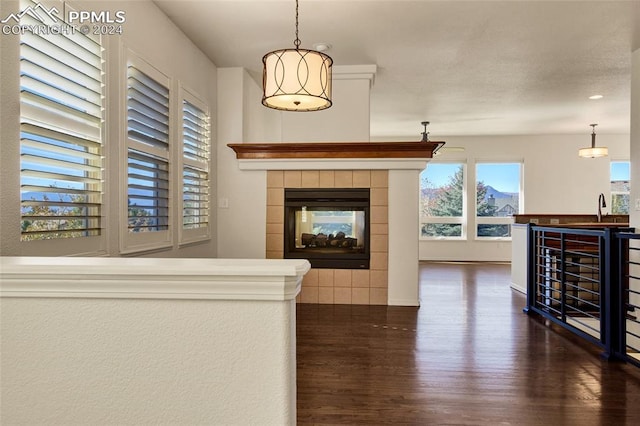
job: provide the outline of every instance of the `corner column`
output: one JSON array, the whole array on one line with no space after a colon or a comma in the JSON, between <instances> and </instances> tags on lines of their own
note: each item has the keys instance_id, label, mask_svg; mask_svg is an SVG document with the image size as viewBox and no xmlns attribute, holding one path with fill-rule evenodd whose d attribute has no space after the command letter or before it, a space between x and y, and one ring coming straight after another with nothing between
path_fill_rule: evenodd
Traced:
<instances>
[{"instance_id":1,"label":"corner column","mask_svg":"<svg viewBox=\"0 0 640 426\"><path fill-rule=\"evenodd\" d=\"M417 194L419 193L419 176L420 170L389 170L389 208L388 287L388 304L402 306L420 306L419 283L419 243L418 239L419 209L419 202Z\"/></svg>"}]
</instances>

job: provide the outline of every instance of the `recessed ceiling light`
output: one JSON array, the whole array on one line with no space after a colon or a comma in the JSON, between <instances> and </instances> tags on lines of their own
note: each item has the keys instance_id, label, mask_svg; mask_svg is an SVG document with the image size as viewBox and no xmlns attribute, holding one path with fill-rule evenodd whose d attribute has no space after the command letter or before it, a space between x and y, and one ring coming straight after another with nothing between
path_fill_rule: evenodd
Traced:
<instances>
[{"instance_id":1,"label":"recessed ceiling light","mask_svg":"<svg viewBox=\"0 0 640 426\"><path fill-rule=\"evenodd\" d=\"M327 51L331 49L332 47L332 45L327 43L314 43L313 46L314 50L321 52Z\"/></svg>"},{"instance_id":2,"label":"recessed ceiling light","mask_svg":"<svg viewBox=\"0 0 640 426\"><path fill-rule=\"evenodd\" d=\"M603 97L603 95L593 95L589 97L589 99L594 100L602 99Z\"/></svg>"}]
</instances>

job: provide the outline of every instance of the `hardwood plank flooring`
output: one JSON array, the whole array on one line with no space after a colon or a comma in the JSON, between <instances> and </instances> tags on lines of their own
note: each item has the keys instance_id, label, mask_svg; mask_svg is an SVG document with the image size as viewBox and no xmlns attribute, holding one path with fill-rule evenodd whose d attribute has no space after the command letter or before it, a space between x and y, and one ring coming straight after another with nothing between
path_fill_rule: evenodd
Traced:
<instances>
[{"instance_id":1,"label":"hardwood plank flooring","mask_svg":"<svg viewBox=\"0 0 640 426\"><path fill-rule=\"evenodd\" d=\"M397 307L299 304L297 310L297 424L371 424L452 425L640 425L640 369L624 363L607 361L601 358L599 349L564 330L537 317L524 314L525 296L510 289L510 266L505 264L486 264L420 263L421 308Z\"/></svg>"}]
</instances>

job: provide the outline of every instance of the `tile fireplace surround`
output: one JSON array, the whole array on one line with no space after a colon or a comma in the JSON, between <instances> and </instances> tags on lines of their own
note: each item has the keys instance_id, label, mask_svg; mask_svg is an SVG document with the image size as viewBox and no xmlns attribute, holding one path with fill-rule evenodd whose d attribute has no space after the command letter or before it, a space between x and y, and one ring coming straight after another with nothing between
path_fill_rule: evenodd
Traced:
<instances>
[{"instance_id":1,"label":"tile fireplace surround","mask_svg":"<svg viewBox=\"0 0 640 426\"><path fill-rule=\"evenodd\" d=\"M301 292L297 299L300 303L420 306L418 269L419 261L417 230L419 221L418 207L419 174L444 142L422 141L418 142L339 142L227 144L235 151L239 170L266 170L266 258L281 259L284 254L284 188L370 188L370 270L313 268L304 276Z\"/></svg>"},{"instance_id":2,"label":"tile fireplace surround","mask_svg":"<svg viewBox=\"0 0 640 426\"><path fill-rule=\"evenodd\" d=\"M371 260L369 270L312 268L304 277L301 292L297 299L300 303L380 305L387 305L388 293L388 170L268 170L267 175L267 196L266 257L272 259L279 259L283 257L284 245L284 188L371 188L370 238Z\"/></svg>"}]
</instances>

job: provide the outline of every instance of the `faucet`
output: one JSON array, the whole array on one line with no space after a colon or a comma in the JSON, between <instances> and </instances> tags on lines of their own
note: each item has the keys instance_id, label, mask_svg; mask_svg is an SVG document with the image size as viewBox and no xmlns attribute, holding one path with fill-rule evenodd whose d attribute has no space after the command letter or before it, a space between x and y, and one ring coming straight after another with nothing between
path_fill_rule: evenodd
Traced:
<instances>
[{"instance_id":1,"label":"faucet","mask_svg":"<svg viewBox=\"0 0 640 426\"><path fill-rule=\"evenodd\" d=\"M598 199L598 206L597 221L599 224L602 220L602 212L601 208L602 208L606 207L605 196L603 193L600 193Z\"/></svg>"}]
</instances>

